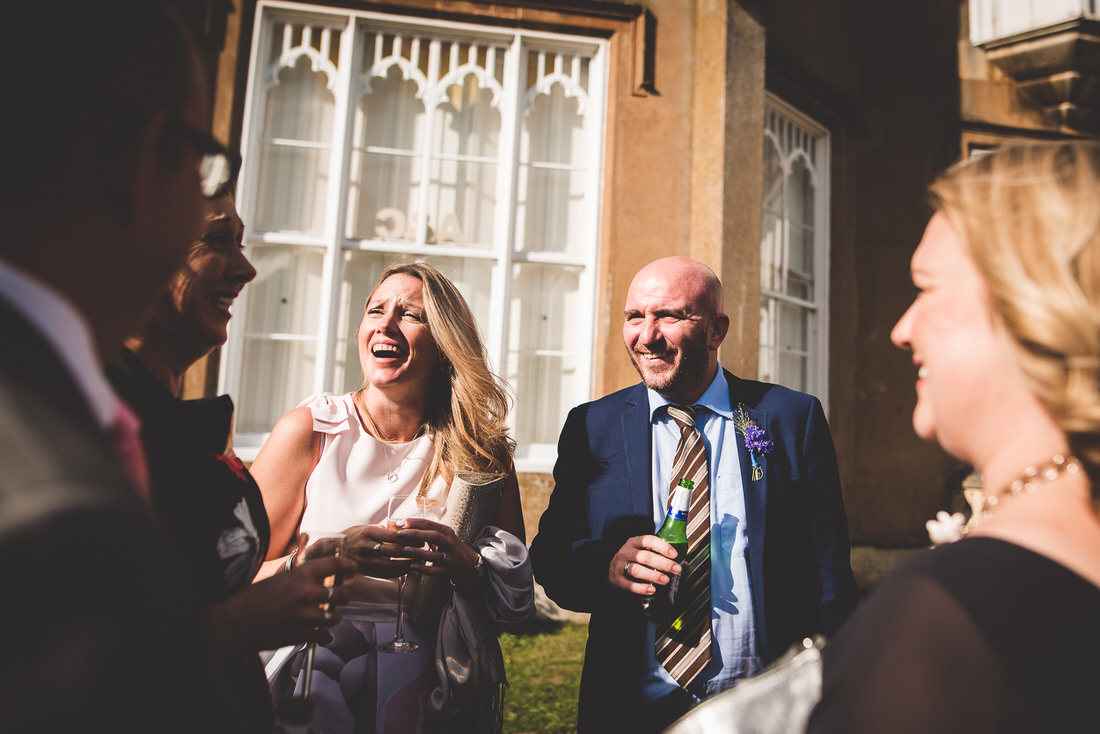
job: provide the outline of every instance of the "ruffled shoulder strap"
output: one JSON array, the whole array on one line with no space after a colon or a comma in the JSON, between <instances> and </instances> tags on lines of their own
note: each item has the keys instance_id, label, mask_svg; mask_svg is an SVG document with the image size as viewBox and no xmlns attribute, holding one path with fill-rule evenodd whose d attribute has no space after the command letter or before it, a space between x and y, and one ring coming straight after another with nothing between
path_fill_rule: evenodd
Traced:
<instances>
[{"instance_id":1,"label":"ruffled shoulder strap","mask_svg":"<svg viewBox=\"0 0 1100 734\"><path fill-rule=\"evenodd\" d=\"M331 393L321 393L310 397L300 403L297 407L308 407L312 414L314 431L319 433L333 435L351 430L354 413L350 403L350 395L344 395L337 396Z\"/></svg>"}]
</instances>

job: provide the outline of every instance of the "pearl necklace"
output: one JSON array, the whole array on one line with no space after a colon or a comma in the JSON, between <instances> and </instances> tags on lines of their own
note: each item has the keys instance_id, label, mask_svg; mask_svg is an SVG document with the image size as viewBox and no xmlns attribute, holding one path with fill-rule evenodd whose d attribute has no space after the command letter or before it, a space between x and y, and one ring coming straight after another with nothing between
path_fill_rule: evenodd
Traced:
<instances>
[{"instance_id":1,"label":"pearl necklace","mask_svg":"<svg viewBox=\"0 0 1100 734\"><path fill-rule=\"evenodd\" d=\"M975 515L968 524L961 513L950 514L941 511L937 515L937 519L928 521L926 525L934 545L957 541L967 535L969 531L992 517L994 509L1007 500L1026 493L1031 493L1043 485L1052 481L1064 474L1076 474L1082 467L1079 459L1071 455L1055 454L1050 460L1042 464L1029 466L1001 492L985 495L979 507L975 507Z\"/></svg>"},{"instance_id":2,"label":"pearl necklace","mask_svg":"<svg viewBox=\"0 0 1100 734\"><path fill-rule=\"evenodd\" d=\"M1058 478L1064 473L1069 474L1076 474L1081 468L1081 463L1077 458L1071 455L1055 454L1049 461L1039 465L1026 467L1020 475L1001 493L986 496L982 508L982 520L987 520L992 517L993 509L1007 499L1014 498L1025 493L1031 493L1041 486Z\"/></svg>"}]
</instances>

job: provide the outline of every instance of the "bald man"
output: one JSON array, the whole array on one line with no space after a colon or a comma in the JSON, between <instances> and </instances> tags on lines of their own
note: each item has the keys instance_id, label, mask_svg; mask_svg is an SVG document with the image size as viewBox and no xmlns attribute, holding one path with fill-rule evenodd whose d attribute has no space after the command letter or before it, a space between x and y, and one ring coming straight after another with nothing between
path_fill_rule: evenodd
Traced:
<instances>
[{"instance_id":1,"label":"bald man","mask_svg":"<svg viewBox=\"0 0 1100 734\"><path fill-rule=\"evenodd\" d=\"M623 321L623 342L643 382L571 410L560 437L553 493L530 550L536 577L551 598L564 608L591 614L578 711L578 733L606 731L659 732L700 701L753 674L804 637L833 632L855 604L856 588L850 565L849 540L834 447L819 400L780 386L741 379L720 367L717 353L729 329L719 280L707 265L683 256L654 261L637 273L629 288ZM696 667L659 661L654 645L668 649L668 620L646 618L641 603L645 596L668 593L679 574L692 579L671 546L655 536L668 510L670 487L683 472L677 451L690 454L683 441L705 456L695 476L709 502L698 509L698 525L710 531L697 542L705 557L709 542L709 626L706 622L706 576L693 583L699 597L700 637L681 649L699 656Z\"/></svg>"}]
</instances>

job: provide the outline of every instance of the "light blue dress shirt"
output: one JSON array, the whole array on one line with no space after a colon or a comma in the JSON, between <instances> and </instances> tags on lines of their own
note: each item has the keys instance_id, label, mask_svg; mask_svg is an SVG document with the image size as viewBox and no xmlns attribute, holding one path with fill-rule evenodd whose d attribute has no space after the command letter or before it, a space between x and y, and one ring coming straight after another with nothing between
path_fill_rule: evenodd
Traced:
<instances>
[{"instance_id":1,"label":"light blue dress shirt","mask_svg":"<svg viewBox=\"0 0 1100 734\"><path fill-rule=\"evenodd\" d=\"M710 470L712 643L709 665L689 688L699 699L716 693L760 669L747 558L748 536L743 484L737 442L741 439L736 429L727 381L719 364L717 376L695 405L706 409L696 411L696 422L706 447ZM668 401L653 390L648 390L651 421L654 533L662 525L666 514L675 452L680 438L680 429L667 412ZM643 688L648 700L659 700L679 687L658 662L647 673ZM648 645L655 642L655 623L648 624Z\"/></svg>"}]
</instances>

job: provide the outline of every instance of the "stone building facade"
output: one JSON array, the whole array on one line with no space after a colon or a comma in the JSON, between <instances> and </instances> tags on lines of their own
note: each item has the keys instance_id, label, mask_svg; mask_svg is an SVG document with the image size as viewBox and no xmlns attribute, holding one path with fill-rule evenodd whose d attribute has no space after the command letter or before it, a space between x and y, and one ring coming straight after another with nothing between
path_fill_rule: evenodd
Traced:
<instances>
[{"instance_id":1,"label":"stone building facade","mask_svg":"<svg viewBox=\"0 0 1100 734\"><path fill-rule=\"evenodd\" d=\"M706 261L722 277L732 324L720 360L737 374L782 382L821 396L835 437L860 580L869 585L904 551L927 543L922 524L937 511L959 503L966 468L911 433L915 375L908 355L889 344L890 330L913 296L907 264L930 213L923 192L934 175L956 159L1008 141L1093 136L1100 130L1097 19L1084 0L933 0L895 4L868 0L556 0L315 0L174 0L204 42L214 91L213 129L245 156L238 204L250 228L245 240L261 274L235 312L230 343L187 376L190 395L229 390L239 405L238 448L247 457L279 414L313 391L345 389L358 378L346 343L374 274L389 258L422 257L452 271L478 314L493 360L517 390L515 423L529 538L551 488L555 437L568 408L637 380L619 336L622 305L633 273L653 258L680 253Z\"/></svg>"}]
</instances>

